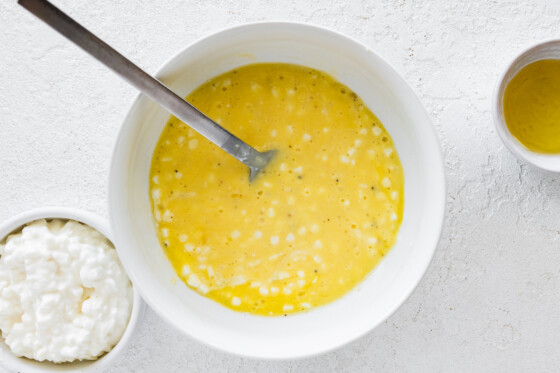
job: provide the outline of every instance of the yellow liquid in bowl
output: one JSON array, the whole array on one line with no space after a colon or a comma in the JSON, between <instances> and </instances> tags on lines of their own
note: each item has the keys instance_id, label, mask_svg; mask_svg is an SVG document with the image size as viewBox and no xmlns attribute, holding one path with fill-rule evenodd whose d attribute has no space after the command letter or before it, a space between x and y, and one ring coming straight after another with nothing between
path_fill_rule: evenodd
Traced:
<instances>
[{"instance_id":1,"label":"yellow liquid in bowl","mask_svg":"<svg viewBox=\"0 0 560 373\"><path fill-rule=\"evenodd\" d=\"M234 310L262 315L284 315L322 305L339 298L362 281L394 244L402 220L404 176L398 155L389 134L357 95L325 73L305 67L286 64L256 64L242 67L209 80L189 95L186 99L216 121L261 151L277 149L277 155L261 175L249 184L248 169L174 117L169 120L159 140L152 159L150 187L154 218L161 245L179 277L192 289Z\"/></svg>"},{"instance_id":2,"label":"yellow liquid in bowl","mask_svg":"<svg viewBox=\"0 0 560 373\"><path fill-rule=\"evenodd\" d=\"M503 105L506 124L512 135L529 150L540 153L560 153L560 60L540 60L526 66L517 73L507 85L504 94Z\"/></svg>"}]
</instances>

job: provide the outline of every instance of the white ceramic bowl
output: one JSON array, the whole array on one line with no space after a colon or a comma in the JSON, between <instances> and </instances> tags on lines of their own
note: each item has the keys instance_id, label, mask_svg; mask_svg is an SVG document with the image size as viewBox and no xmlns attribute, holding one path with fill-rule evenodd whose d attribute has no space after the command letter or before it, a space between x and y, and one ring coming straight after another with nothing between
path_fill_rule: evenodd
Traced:
<instances>
[{"instance_id":1,"label":"white ceramic bowl","mask_svg":"<svg viewBox=\"0 0 560 373\"><path fill-rule=\"evenodd\" d=\"M0 339L0 366L15 372L30 373L64 372L83 373L100 372L110 364L125 348L134 332L138 322L142 316L145 306L135 286L133 286L133 306L128 325L122 337L112 350L96 360L57 364L50 362L40 362L14 356L10 351L8 346ZM0 225L0 242L4 240L9 234L20 229L26 224L39 219L52 219L56 218L73 220L81 222L94 228L113 242L112 235L108 223L103 219L89 212L72 208L50 207L44 207L19 214Z\"/></svg>"},{"instance_id":2,"label":"white ceramic bowl","mask_svg":"<svg viewBox=\"0 0 560 373\"><path fill-rule=\"evenodd\" d=\"M521 53L512 61L499 78L494 91L492 108L495 126L500 137L509 150L520 160L527 162L547 171L560 172L560 154L544 154L533 152L524 147L510 132L505 122L503 107L503 98L506 86L517 73L524 67L531 63L545 59L560 59L560 40L551 40L534 45Z\"/></svg>"},{"instance_id":3,"label":"white ceramic bowl","mask_svg":"<svg viewBox=\"0 0 560 373\"><path fill-rule=\"evenodd\" d=\"M339 300L307 312L286 317L262 317L235 312L191 290L176 276L157 239L152 217L149 196L149 171L152 154L169 114L144 96L138 97L126 117L115 146L110 173L110 216L121 260L148 304L161 316L180 330L206 344L231 353L258 358L281 359L297 358L326 352L358 338L387 319L410 295L426 271L438 242L444 216L445 188L442 158L435 132L423 107L409 86L384 60L360 43L332 31L304 24L275 22L244 25L219 32L196 42L168 61L157 73L157 77L183 97L210 78L239 66L259 62L284 62L304 65L330 73L358 94L383 123L395 142L405 173L405 212L397 243L388 255L359 286Z\"/></svg>"}]
</instances>

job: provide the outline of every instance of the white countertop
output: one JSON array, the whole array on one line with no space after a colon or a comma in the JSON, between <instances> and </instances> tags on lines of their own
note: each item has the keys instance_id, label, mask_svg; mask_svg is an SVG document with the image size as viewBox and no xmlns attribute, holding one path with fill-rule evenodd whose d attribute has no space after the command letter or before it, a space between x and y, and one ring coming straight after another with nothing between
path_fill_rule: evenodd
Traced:
<instances>
[{"instance_id":1,"label":"white countertop","mask_svg":"<svg viewBox=\"0 0 560 373\"><path fill-rule=\"evenodd\" d=\"M409 300L388 320L365 337L333 353L298 361L272 362L244 359L212 350L179 333L149 310L129 348L108 372L199 372L226 371L236 372L441 371L553 371L560 365L560 175L548 174L517 161L501 143L493 127L489 102L498 74L519 51L537 41L560 36L560 2L556 0L503 0L499 1L419 0L348 1L346 6L337 1L282 1L232 0L155 1L63 0L53 2L151 73L178 50L202 36L231 25L268 19L302 21L324 26L356 38L383 56L403 75L420 97L435 125L444 154L448 187L447 219L436 255L424 279ZM56 205L78 207L106 216L108 169L113 145L120 123L137 93L112 73L15 4L16 0L1 0L0 9L0 221L33 207Z\"/></svg>"}]
</instances>

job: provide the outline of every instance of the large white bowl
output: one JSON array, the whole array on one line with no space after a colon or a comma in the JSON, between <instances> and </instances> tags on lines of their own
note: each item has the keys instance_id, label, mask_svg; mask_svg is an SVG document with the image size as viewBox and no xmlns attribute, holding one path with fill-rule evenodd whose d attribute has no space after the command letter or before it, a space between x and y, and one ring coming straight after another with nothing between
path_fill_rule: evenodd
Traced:
<instances>
[{"instance_id":1,"label":"large white bowl","mask_svg":"<svg viewBox=\"0 0 560 373\"><path fill-rule=\"evenodd\" d=\"M133 302L131 315L127 326L123 335L119 341L112 349L97 360L72 362L57 364L46 361L41 362L13 355L4 341L0 338L0 366L14 372L31 373L65 372L70 373L86 373L101 372L111 364L121 352L123 352L134 334L137 324L141 320L145 305L142 300L136 286L133 286ZM0 225L0 242L4 240L8 235L22 228L24 225L39 219L50 219L75 220L90 226L97 230L114 243L108 222L93 213L72 208L58 207L43 207L24 212L11 218Z\"/></svg>"},{"instance_id":2,"label":"large white bowl","mask_svg":"<svg viewBox=\"0 0 560 373\"><path fill-rule=\"evenodd\" d=\"M442 157L434 130L423 107L409 86L383 59L362 44L332 31L304 24L275 22L244 25L219 32L196 42L168 61L157 73L157 77L183 97L210 78L239 66L259 62L284 62L304 65L327 72L356 92L383 123L395 142L405 172L405 213L397 244L386 257L359 286L339 300L308 312L286 317L261 317L235 312L190 290L175 274L156 237L149 200L149 171L152 154L169 114L142 95L137 98L124 121L114 150L110 175L110 217L121 260L148 304L168 322L195 339L226 352L258 358L280 359L297 358L326 352L356 339L386 320L410 295L426 271L438 242L444 216L445 187Z\"/></svg>"}]
</instances>

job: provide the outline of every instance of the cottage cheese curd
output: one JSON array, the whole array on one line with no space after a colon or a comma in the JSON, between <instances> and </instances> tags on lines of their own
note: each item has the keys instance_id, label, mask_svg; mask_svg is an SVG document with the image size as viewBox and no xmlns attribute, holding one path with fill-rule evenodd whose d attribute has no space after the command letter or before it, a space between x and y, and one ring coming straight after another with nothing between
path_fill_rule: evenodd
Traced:
<instances>
[{"instance_id":1,"label":"cottage cheese curd","mask_svg":"<svg viewBox=\"0 0 560 373\"><path fill-rule=\"evenodd\" d=\"M79 360L92 360L109 351L119 341L125 330L132 310L132 286L119 262L116 252L109 241L95 229L77 222L56 219L51 221L38 220L25 226L21 232L9 236L5 241L0 243L0 329L5 342L15 355L41 361L46 360L58 363Z\"/></svg>"}]
</instances>

